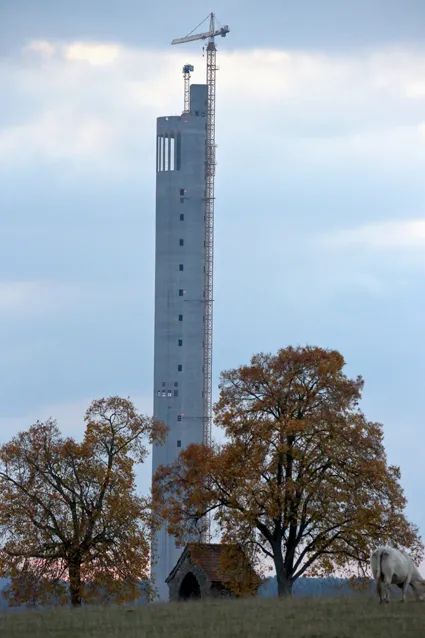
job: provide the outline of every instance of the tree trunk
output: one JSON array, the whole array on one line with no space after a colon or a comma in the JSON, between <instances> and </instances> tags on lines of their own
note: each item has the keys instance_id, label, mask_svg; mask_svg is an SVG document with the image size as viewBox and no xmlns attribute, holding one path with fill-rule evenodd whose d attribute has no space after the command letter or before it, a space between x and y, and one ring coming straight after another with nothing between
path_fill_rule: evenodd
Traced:
<instances>
[{"instance_id":1,"label":"tree trunk","mask_svg":"<svg viewBox=\"0 0 425 638\"><path fill-rule=\"evenodd\" d=\"M274 561L276 572L278 597L292 597L292 580L289 575L287 569L285 568L282 553L281 545L277 546L279 547L274 548L273 555L274 553Z\"/></svg>"},{"instance_id":2,"label":"tree trunk","mask_svg":"<svg viewBox=\"0 0 425 638\"><path fill-rule=\"evenodd\" d=\"M71 602L71 606L74 608L80 607L82 603L81 594L81 562L75 559L69 562L69 587Z\"/></svg>"}]
</instances>

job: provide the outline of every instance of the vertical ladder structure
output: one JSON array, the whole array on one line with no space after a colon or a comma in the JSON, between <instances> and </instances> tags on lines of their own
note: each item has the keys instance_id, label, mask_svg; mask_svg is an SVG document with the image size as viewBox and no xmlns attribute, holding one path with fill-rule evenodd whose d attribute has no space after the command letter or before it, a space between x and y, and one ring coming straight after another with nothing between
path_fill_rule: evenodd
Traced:
<instances>
[{"instance_id":1,"label":"vertical ladder structure","mask_svg":"<svg viewBox=\"0 0 425 638\"><path fill-rule=\"evenodd\" d=\"M204 339L203 362L203 441L205 445L211 446L212 440L212 365L213 343L213 282L214 260L214 216L216 149L215 134L216 86L216 74L217 70L215 36L225 37L230 30L227 25L217 28L215 22L215 14L211 13L195 30L209 18L209 31L196 34L192 32L186 37L174 39L172 45L181 44L199 40L209 40L206 48L207 54L206 74L207 96L206 129L205 160L205 267L203 301L204 305ZM189 91L189 69L194 69L187 64L183 69L185 81L185 108L189 109L188 101ZM210 520L208 515L202 541L210 542L211 537Z\"/></svg>"},{"instance_id":2,"label":"vertical ladder structure","mask_svg":"<svg viewBox=\"0 0 425 638\"><path fill-rule=\"evenodd\" d=\"M212 418L212 355L213 333L213 279L214 257L214 209L215 167L216 163L215 152L216 148L215 137L216 71L216 53L215 36L225 37L230 30L227 25L216 29L214 12L209 15L210 22L209 31L197 34L192 33L185 37L174 39L171 44L173 45L185 43L197 40L208 40L206 73L207 91L206 139L205 156L205 179L206 183L205 202L205 263L204 314L204 346L203 387L203 440L206 445L211 446ZM184 71L186 79L188 73Z\"/></svg>"}]
</instances>

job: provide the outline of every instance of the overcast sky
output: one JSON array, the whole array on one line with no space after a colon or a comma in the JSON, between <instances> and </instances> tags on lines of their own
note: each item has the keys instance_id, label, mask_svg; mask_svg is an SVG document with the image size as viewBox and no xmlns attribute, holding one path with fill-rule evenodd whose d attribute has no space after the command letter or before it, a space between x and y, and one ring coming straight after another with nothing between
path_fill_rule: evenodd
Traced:
<instances>
[{"instance_id":1,"label":"overcast sky","mask_svg":"<svg viewBox=\"0 0 425 638\"><path fill-rule=\"evenodd\" d=\"M425 294L425 3L421 0L318 0L247 2L216 0L215 4L163 1L155 5L133 0L38 0L0 0L0 349L0 440L6 440L20 428L49 416L57 417L66 432L81 435L83 412L93 398L115 394L131 397L142 411L152 412L154 276L155 117L182 112L181 66L194 63L193 81L204 82L204 61L200 43L171 48L170 41L191 31L214 8L221 23L230 25L230 35L218 41L216 251L214 341L215 386L220 371L247 362L253 353L306 343L339 349L347 360L347 374L365 376L364 410L370 419L384 422L389 461L400 464L411 516L425 533L424 484ZM139 473L141 487L149 488L150 464Z\"/></svg>"}]
</instances>

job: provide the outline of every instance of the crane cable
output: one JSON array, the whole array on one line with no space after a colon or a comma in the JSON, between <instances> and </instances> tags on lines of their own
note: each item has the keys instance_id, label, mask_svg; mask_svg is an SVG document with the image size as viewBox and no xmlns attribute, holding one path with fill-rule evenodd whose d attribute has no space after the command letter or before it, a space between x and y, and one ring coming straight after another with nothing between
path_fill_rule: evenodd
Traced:
<instances>
[{"instance_id":1,"label":"crane cable","mask_svg":"<svg viewBox=\"0 0 425 638\"><path fill-rule=\"evenodd\" d=\"M191 35L201 26L210 18L211 14L208 14L208 16L192 30L186 37L189 37Z\"/></svg>"}]
</instances>

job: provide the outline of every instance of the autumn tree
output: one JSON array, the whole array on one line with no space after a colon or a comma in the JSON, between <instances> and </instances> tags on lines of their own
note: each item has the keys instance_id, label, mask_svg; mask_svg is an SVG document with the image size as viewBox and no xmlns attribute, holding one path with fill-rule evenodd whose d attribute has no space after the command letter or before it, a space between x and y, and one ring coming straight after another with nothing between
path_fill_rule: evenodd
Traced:
<instances>
[{"instance_id":1,"label":"autumn tree","mask_svg":"<svg viewBox=\"0 0 425 638\"><path fill-rule=\"evenodd\" d=\"M182 542L190 526L205 519L205 513L210 512L224 542L243 545L259 558L267 557L276 569L279 596L290 595L295 580L303 575L327 575L337 569L347 574L364 576L372 546L386 542L412 550L416 560L423 555L417 528L405 518L406 500L401 487L399 468L388 464L384 447L382 425L368 421L359 407L363 385L363 378L350 379L343 372L345 361L339 352L313 347L289 347L274 354L257 354L249 364L221 374L219 399L215 407L215 422L225 431L225 443L211 446L189 445L172 466L160 468L155 478L154 494L158 516L166 520L170 531Z\"/></svg>"},{"instance_id":2,"label":"autumn tree","mask_svg":"<svg viewBox=\"0 0 425 638\"><path fill-rule=\"evenodd\" d=\"M117 397L92 401L85 415L85 433L82 442L63 437L56 422L50 419L43 423L38 422L0 447L0 576L11 577L11 583L5 592L10 604L42 602L42 604L71 602L74 608L83 602L113 600L120 602L132 600L140 596L139 583L149 577L150 547L153 525L150 499L136 495L134 465L144 461L148 452L147 444L164 439L164 426L137 412L130 401Z\"/></svg>"}]
</instances>

